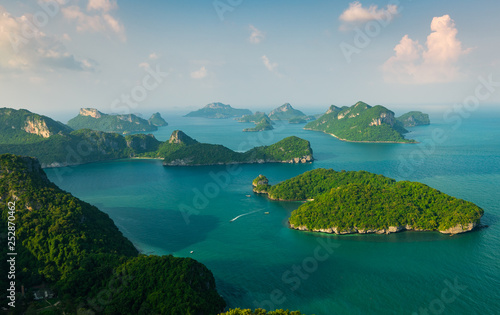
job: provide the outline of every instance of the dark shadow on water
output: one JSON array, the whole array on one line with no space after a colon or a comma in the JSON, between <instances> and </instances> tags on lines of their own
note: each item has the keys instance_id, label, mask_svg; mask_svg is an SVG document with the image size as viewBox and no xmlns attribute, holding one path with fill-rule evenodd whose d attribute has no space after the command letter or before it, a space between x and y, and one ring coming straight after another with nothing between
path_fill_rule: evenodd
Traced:
<instances>
[{"instance_id":1,"label":"dark shadow on water","mask_svg":"<svg viewBox=\"0 0 500 315\"><path fill-rule=\"evenodd\" d=\"M207 239L208 234L219 226L219 219L211 215L190 215L187 221L184 215L178 210L166 209L152 209L132 207L115 207L111 208L103 207L98 207L109 214L115 223L124 234L133 241L137 241L169 252L174 253L187 248L197 243L202 242Z\"/></svg>"}]
</instances>

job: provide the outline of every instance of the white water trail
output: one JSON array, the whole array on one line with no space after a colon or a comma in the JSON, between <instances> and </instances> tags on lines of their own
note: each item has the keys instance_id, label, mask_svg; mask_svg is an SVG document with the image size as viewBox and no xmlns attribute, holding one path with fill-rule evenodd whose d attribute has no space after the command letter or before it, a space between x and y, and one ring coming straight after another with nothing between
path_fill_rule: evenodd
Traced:
<instances>
[{"instance_id":1,"label":"white water trail","mask_svg":"<svg viewBox=\"0 0 500 315\"><path fill-rule=\"evenodd\" d=\"M229 221L232 222L243 216L244 216L254 213L258 212L263 210L264 209L261 209L257 210L250 212L239 215L234 218Z\"/></svg>"}]
</instances>

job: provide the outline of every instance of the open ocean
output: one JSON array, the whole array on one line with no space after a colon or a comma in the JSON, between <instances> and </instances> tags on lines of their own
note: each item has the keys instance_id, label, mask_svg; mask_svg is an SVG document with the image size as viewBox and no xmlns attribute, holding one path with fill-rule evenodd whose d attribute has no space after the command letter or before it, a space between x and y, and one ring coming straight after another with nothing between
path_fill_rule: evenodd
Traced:
<instances>
[{"instance_id":1,"label":"open ocean","mask_svg":"<svg viewBox=\"0 0 500 315\"><path fill-rule=\"evenodd\" d=\"M442 115L431 116L432 125L409 128L408 138L416 139L421 144L374 144L342 142L329 135L319 132L303 130L303 125L279 125L272 131L257 133L245 133L241 130L254 125L230 120L166 117L170 125L154 133L159 140L167 140L173 130L179 129L201 142L221 144L235 150L246 150L256 145L268 145L293 134L310 141L316 161L311 164L294 165L284 164L246 165L234 166L228 171L227 166L164 167L160 160L119 160L58 169L45 169L49 177L58 186L109 214L121 231L145 254L191 257L205 264L214 274L219 292L231 307L299 310L308 315L357 314L500 314L500 132L499 115L491 116L474 113L470 118L445 122ZM252 193L251 181L260 174L266 175L273 184L315 168L332 168L336 170L365 170L401 180L419 181L450 195L473 202L484 209L483 224L489 227L461 235L449 236L434 232L405 232L387 235L356 235L336 236L291 230L285 225L290 214L301 202L276 202Z\"/></svg>"}]
</instances>

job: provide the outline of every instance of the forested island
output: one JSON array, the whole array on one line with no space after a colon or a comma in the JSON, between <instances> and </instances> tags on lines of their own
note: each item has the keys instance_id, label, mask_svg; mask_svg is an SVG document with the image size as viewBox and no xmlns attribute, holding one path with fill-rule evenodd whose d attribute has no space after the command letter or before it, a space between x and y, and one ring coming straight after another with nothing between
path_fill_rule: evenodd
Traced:
<instances>
[{"instance_id":1,"label":"forested island","mask_svg":"<svg viewBox=\"0 0 500 315\"><path fill-rule=\"evenodd\" d=\"M160 113L154 113L148 121L133 114L121 115L112 115L103 113L94 108L81 108L78 116L75 117L68 121L67 125L75 130L82 129L88 129L106 132L114 132L124 134L135 132L157 131L159 127L169 125L161 116Z\"/></svg>"},{"instance_id":2,"label":"forested island","mask_svg":"<svg viewBox=\"0 0 500 315\"><path fill-rule=\"evenodd\" d=\"M253 182L254 192L267 195L269 199L288 201L309 200L293 212L289 220L290 227L294 229L339 234L364 233L391 233L405 230L424 231L437 231L448 234L456 234L470 231L478 225L484 212L481 208L470 202L452 197L421 183L405 181L397 182L393 179L363 171L338 172L330 169L316 169L271 186L266 176L260 175Z\"/></svg>"},{"instance_id":3,"label":"forested island","mask_svg":"<svg viewBox=\"0 0 500 315\"><path fill-rule=\"evenodd\" d=\"M240 117L246 115L252 115L251 111L247 109L237 109L225 104L216 102L217 103L211 103L200 109L189 113L184 116L187 117L198 117L216 119L222 119L236 117Z\"/></svg>"},{"instance_id":4,"label":"forested island","mask_svg":"<svg viewBox=\"0 0 500 315\"><path fill-rule=\"evenodd\" d=\"M269 115L267 116L272 120L278 120L289 121L293 119L297 119L310 120L315 119L311 116L307 116L301 111L293 108L289 103L286 103L281 106L271 111Z\"/></svg>"},{"instance_id":5,"label":"forested island","mask_svg":"<svg viewBox=\"0 0 500 315\"><path fill-rule=\"evenodd\" d=\"M251 128L247 128L242 131L246 132L256 132L261 131L272 130L274 129L272 121L266 116L256 123L255 127Z\"/></svg>"},{"instance_id":6,"label":"forested island","mask_svg":"<svg viewBox=\"0 0 500 315\"><path fill-rule=\"evenodd\" d=\"M270 118L263 112L258 111L253 114L248 114L238 118L236 118L236 121L241 122L252 122L257 123L263 119L266 118Z\"/></svg>"},{"instance_id":7,"label":"forested island","mask_svg":"<svg viewBox=\"0 0 500 315\"><path fill-rule=\"evenodd\" d=\"M308 121L316 119L314 116L308 116L299 110L294 109L289 103L287 103L273 110L267 115L263 112L258 111L254 114L248 114L236 119L237 121L242 122L253 122L257 125L252 128L247 128L242 131L249 132L262 131L266 130L270 130L274 129L273 127L274 121L287 121L291 124L300 124L305 123Z\"/></svg>"},{"instance_id":8,"label":"forested island","mask_svg":"<svg viewBox=\"0 0 500 315\"><path fill-rule=\"evenodd\" d=\"M160 144L156 151L136 155L142 157L156 157L163 158L163 164L167 166L209 165L224 164L261 163L305 163L313 161L312 149L309 142L300 138L294 136L288 137L269 146L256 147L244 153L234 151L221 145L201 143L193 139L180 130L176 130L172 134L169 140Z\"/></svg>"},{"instance_id":9,"label":"forested island","mask_svg":"<svg viewBox=\"0 0 500 315\"><path fill-rule=\"evenodd\" d=\"M360 142L375 142L398 143L417 143L413 140L405 139L404 134L409 132L404 127L404 122L410 121L408 117L423 118L423 114L418 116L414 115L404 115L400 117L401 121L395 118L394 113L381 105L371 106L363 102L358 102L350 107L345 106L340 108L333 105L329 108L327 112L316 120L308 123L303 129L322 131L330 134L343 141Z\"/></svg>"},{"instance_id":10,"label":"forested island","mask_svg":"<svg viewBox=\"0 0 500 315\"><path fill-rule=\"evenodd\" d=\"M421 112L419 111L412 111L395 118L405 127L412 127L424 125L429 125L430 123L429 115Z\"/></svg>"},{"instance_id":11,"label":"forested island","mask_svg":"<svg viewBox=\"0 0 500 315\"><path fill-rule=\"evenodd\" d=\"M153 135L139 134L128 135L85 129L73 130L69 127L48 117L32 113L26 110L5 109L0 109L0 154L9 153L36 157L43 167L57 167L117 159L142 157L163 159L165 165L200 165L246 163L269 163L273 162L290 163L304 163L313 161L312 151L308 141L295 137L289 137L273 145L255 148L243 153L233 151L221 145L200 143L178 130L174 131L168 141L163 142L156 139Z\"/></svg>"}]
</instances>

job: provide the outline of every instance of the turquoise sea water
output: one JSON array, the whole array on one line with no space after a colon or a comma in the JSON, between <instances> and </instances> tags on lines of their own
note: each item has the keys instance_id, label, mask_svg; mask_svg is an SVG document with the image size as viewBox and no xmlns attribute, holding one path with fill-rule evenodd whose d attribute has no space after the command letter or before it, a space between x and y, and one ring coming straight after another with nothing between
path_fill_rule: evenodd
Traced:
<instances>
[{"instance_id":1,"label":"turquoise sea water","mask_svg":"<svg viewBox=\"0 0 500 315\"><path fill-rule=\"evenodd\" d=\"M243 133L242 129L252 125L233 121L186 118L168 118L170 125L157 131L154 136L165 141L173 130L180 129L201 142L223 144L235 150L245 150L256 145L271 144L291 134L310 140L316 160L313 164L299 165L277 164L235 166L228 171L226 166L166 168L157 160L123 160L90 164L61 169L46 169L47 174L57 185L108 213L123 233L145 254L169 254L197 259L211 269L217 281L218 290L230 307L298 309L307 314L500 314L500 131L498 118L472 116L459 124L455 121L446 124L437 114L432 125L412 128L408 137L418 140L421 144L367 144L342 142L324 133L302 130L303 125L283 125L272 131L261 133ZM453 196L474 202L486 211L481 223L490 226L468 234L452 236L431 232L406 232L388 235L358 235L336 236L290 230L285 226L290 213L299 206L299 202L273 202L252 193L251 182L257 175L264 174L274 183L319 167L341 170L365 170L402 180L412 180L422 182Z\"/></svg>"}]
</instances>

